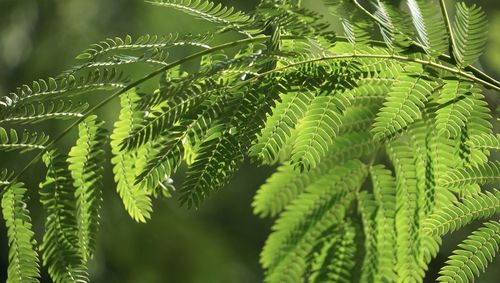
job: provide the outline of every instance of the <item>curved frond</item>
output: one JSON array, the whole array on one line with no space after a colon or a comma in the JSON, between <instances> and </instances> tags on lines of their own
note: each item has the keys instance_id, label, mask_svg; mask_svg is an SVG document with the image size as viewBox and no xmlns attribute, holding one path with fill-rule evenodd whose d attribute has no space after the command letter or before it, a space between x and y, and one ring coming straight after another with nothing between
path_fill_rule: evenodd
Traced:
<instances>
[{"instance_id":1,"label":"curved frond","mask_svg":"<svg viewBox=\"0 0 500 283\"><path fill-rule=\"evenodd\" d=\"M90 47L77 56L77 59L83 59L93 61L112 52L135 51L140 50L144 53L150 52L154 54L171 47L180 46L195 46L203 48L209 48L207 43L211 37L207 35L193 36L186 36L182 37L177 34L169 34L161 36L159 35L151 35L147 34L139 37L134 40L129 34L123 38L118 37L110 38L95 44Z\"/></svg>"},{"instance_id":2,"label":"curved frond","mask_svg":"<svg viewBox=\"0 0 500 283\"><path fill-rule=\"evenodd\" d=\"M379 264L379 252L377 244L377 226L375 219L377 208L377 204L372 193L365 191L359 193L357 198L358 212L361 217L364 236L364 255L361 267L360 282L375 282L375 279L379 272L378 270Z\"/></svg>"},{"instance_id":3,"label":"curved frond","mask_svg":"<svg viewBox=\"0 0 500 283\"><path fill-rule=\"evenodd\" d=\"M475 62L481 55L485 47L488 34L488 28L486 15L479 6L475 5L469 6L463 2L456 2L456 13L453 28L453 33L455 40L455 45L453 51L456 60L463 68Z\"/></svg>"},{"instance_id":4,"label":"curved frond","mask_svg":"<svg viewBox=\"0 0 500 283\"><path fill-rule=\"evenodd\" d=\"M437 280L440 282L474 282L474 278L479 276L493 260L500 247L500 222L496 221L490 221L485 223L482 227L473 232L470 236L459 245L459 249L455 250L439 273L441 275Z\"/></svg>"},{"instance_id":5,"label":"curved frond","mask_svg":"<svg viewBox=\"0 0 500 283\"><path fill-rule=\"evenodd\" d=\"M135 179L135 184L145 183L149 186L154 186L172 175L180 165L184 155L184 144L187 137L186 133L187 129L186 125L183 124L170 128L167 135L160 138L158 142L153 145L153 153L146 165L139 173Z\"/></svg>"},{"instance_id":6,"label":"curved frond","mask_svg":"<svg viewBox=\"0 0 500 283\"><path fill-rule=\"evenodd\" d=\"M37 132L30 133L25 130L20 136L15 129L11 129L8 131L2 127L0 127L0 150L4 151L8 151L19 150L21 153L32 150L41 150L45 149L45 145L49 139L49 137L43 133L35 133Z\"/></svg>"},{"instance_id":7,"label":"curved frond","mask_svg":"<svg viewBox=\"0 0 500 283\"><path fill-rule=\"evenodd\" d=\"M404 129L408 125L421 118L421 109L424 108L426 102L433 90L433 82L429 80L421 66L417 65L410 65L405 68L405 74L401 75L393 86L376 118L372 131L376 139L381 139L389 137Z\"/></svg>"},{"instance_id":8,"label":"curved frond","mask_svg":"<svg viewBox=\"0 0 500 283\"><path fill-rule=\"evenodd\" d=\"M349 283L353 281L351 280L356 258L356 244L355 239L357 231L351 223L345 223L340 227L324 237L317 245L318 247L312 256L313 257L310 269L310 274L307 282L321 283L322 282L336 282Z\"/></svg>"},{"instance_id":9,"label":"curved frond","mask_svg":"<svg viewBox=\"0 0 500 283\"><path fill-rule=\"evenodd\" d=\"M282 210L309 186L320 180L323 175L329 174L333 173L332 169L336 168L335 166L339 161L333 158L322 161L312 170L298 174L294 167L289 164L281 165L274 174L266 180L266 183L261 186L254 198L252 205L254 208L254 213L259 215L262 217L269 216L273 217L278 215Z\"/></svg>"},{"instance_id":10,"label":"curved frond","mask_svg":"<svg viewBox=\"0 0 500 283\"><path fill-rule=\"evenodd\" d=\"M460 135L462 130L466 125L474 109L475 101L473 93L472 95L473 88L472 90L473 84L467 81L451 79L445 79L439 97L437 101L440 105L436 112L437 113L436 120L436 129L440 135L449 138L456 138Z\"/></svg>"},{"instance_id":11,"label":"curved frond","mask_svg":"<svg viewBox=\"0 0 500 283\"><path fill-rule=\"evenodd\" d=\"M411 27L405 19L406 15L402 14L397 8L391 5L380 0L377 0L374 4L376 8L374 15L382 24L380 28L381 33L384 40L390 48L401 47L407 47L412 43L409 39L409 34L404 34L409 32Z\"/></svg>"},{"instance_id":12,"label":"curved frond","mask_svg":"<svg viewBox=\"0 0 500 283\"><path fill-rule=\"evenodd\" d=\"M71 103L70 101L60 100L46 102L42 101L29 104L13 109L13 111L5 111L0 114L0 123L32 124L37 123L51 119L62 119L81 118L84 112L88 107L88 103Z\"/></svg>"},{"instance_id":13,"label":"curved frond","mask_svg":"<svg viewBox=\"0 0 500 283\"><path fill-rule=\"evenodd\" d=\"M11 94L0 98L0 111L9 111L17 107L23 107L37 101L57 100L62 98L66 99L71 96L97 90L110 90L118 88L123 88L125 80L121 74L114 69L97 69L84 76L75 76L71 75L59 78L50 78L46 80L41 79L33 82L31 86L25 85L18 87L16 92L10 93Z\"/></svg>"},{"instance_id":14,"label":"curved frond","mask_svg":"<svg viewBox=\"0 0 500 283\"><path fill-rule=\"evenodd\" d=\"M396 213L395 217L396 239L396 263L395 268L398 278L403 281L416 282L421 281L425 274L419 260L420 254L418 223L419 220L417 203L418 195L418 189L415 165L413 159L414 154L412 149L409 145L399 142L393 142L387 148L389 157L395 168L396 180Z\"/></svg>"},{"instance_id":15,"label":"curved frond","mask_svg":"<svg viewBox=\"0 0 500 283\"><path fill-rule=\"evenodd\" d=\"M268 116L265 125L257 139L257 143L253 146L250 149L249 155L258 158L261 162L271 164L275 163L283 146L285 145L290 138L297 123L304 115L310 102L314 97L314 93L306 90L307 91L299 91L283 94L281 96L281 102L277 104L273 110L272 115Z\"/></svg>"},{"instance_id":16,"label":"curved frond","mask_svg":"<svg viewBox=\"0 0 500 283\"><path fill-rule=\"evenodd\" d=\"M377 209L375 217L376 229L376 243L378 251L377 273L374 282L385 281L394 281L397 277L394 269L396 256L396 246L395 248L396 238L395 220L396 212L396 181L391 171L387 169L382 165L370 166L370 172L374 197L377 205Z\"/></svg>"},{"instance_id":17,"label":"curved frond","mask_svg":"<svg viewBox=\"0 0 500 283\"><path fill-rule=\"evenodd\" d=\"M45 232L42 243L41 248L43 252L43 263L48 269L49 274L54 282L58 283L77 282L88 282L88 275L79 243L78 238L78 228L76 219L74 187L72 186L71 177L67 164L63 157L53 150L44 154L43 159L48 169L45 181L40 184L40 200L43 206L47 216L45 224Z\"/></svg>"},{"instance_id":18,"label":"curved frond","mask_svg":"<svg viewBox=\"0 0 500 283\"><path fill-rule=\"evenodd\" d=\"M102 198L102 181L104 157L104 148L107 136L107 132L103 127L104 122L97 120L97 116L93 115L88 117L79 124L79 138L69 152L67 160L75 188L76 206L76 218L78 226L78 235L81 252L85 260L92 258L96 245L96 236L100 222L100 214Z\"/></svg>"},{"instance_id":19,"label":"curved frond","mask_svg":"<svg viewBox=\"0 0 500 283\"><path fill-rule=\"evenodd\" d=\"M418 35L418 40L428 54L436 57L446 52L448 47L448 37L444 23L439 10L433 1L423 0L408 0L407 3L412 17L413 23Z\"/></svg>"},{"instance_id":20,"label":"curved frond","mask_svg":"<svg viewBox=\"0 0 500 283\"><path fill-rule=\"evenodd\" d=\"M210 94L217 93L222 86L210 80L200 83L193 82L185 86L180 86L179 89L173 89L171 94L172 98L163 102L144 113L144 117L137 117L135 123L127 136L122 140L122 147L130 149L138 147L159 137L167 130L171 131L171 127L184 115L201 105L204 99L208 98Z\"/></svg>"},{"instance_id":21,"label":"curved frond","mask_svg":"<svg viewBox=\"0 0 500 283\"><path fill-rule=\"evenodd\" d=\"M238 29L246 24L250 21L250 17L240 11L235 11L234 7L229 7L206 0L147 0L146 2L156 5L175 9L196 17L221 25L226 25L232 27L238 28Z\"/></svg>"},{"instance_id":22,"label":"curved frond","mask_svg":"<svg viewBox=\"0 0 500 283\"><path fill-rule=\"evenodd\" d=\"M112 159L114 178L117 185L116 189L122 200L127 211L133 219L139 222L145 222L150 216L152 209L151 200L146 190L140 188L135 182L138 171L135 164L138 154L136 151L128 151L120 149L124 139L129 136L138 119L142 119L142 113L137 110L138 105L140 98L133 89L121 95L121 109L118 121L115 123L113 132L111 136Z\"/></svg>"},{"instance_id":23,"label":"curved frond","mask_svg":"<svg viewBox=\"0 0 500 283\"><path fill-rule=\"evenodd\" d=\"M342 92L331 96L320 96L313 99L306 112L303 119L302 118L297 126L297 137L294 142L292 151L291 162L295 167L301 171L305 171L314 168L327 153L329 146L333 143L334 137L338 134L341 124L341 109L339 109L340 99L336 96L342 96Z\"/></svg>"},{"instance_id":24,"label":"curved frond","mask_svg":"<svg viewBox=\"0 0 500 283\"><path fill-rule=\"evenodd\" d=\"M467 145L471 147L472 148L476 148L488 150L495 150L499 151L500 149L500 134L492 135L494 134L483 134L481 135L474 135L470 137L467 143Z\"/></svg>"},{"instance_id":25,"label":"curved frond","mask_svg":"<svg viewBox=\"0 0 500 283\"><path fill-rule=\"evenodd\" d=\"M28 209L26 207L26 194L27 190L23 183L15 183L7 188L2 197L1 204L3 217L6 223L7 233L9 248L9 266L7 272L7 283L22 283L26 282L33 283L39 282L40 276L39 263L38 254L36 250L36 242L33 231Z\"/></svg>"},{"instance_id":26,"label":"curved frond","mask_svg":"<svg viewBox=\"0 0 500 283\"><path fill-rule=\"evenodd\" d=\"M317 182L290 204L282 214L273 227L273 232L267 240L261 256L261 262L267 270L266 282L300 281L307 267L306 257L311 253L316 241L320 239L322 234L327 232L331 227L339 224L345 216L346 208L354 197L353 193L358 190L366 175L366 168L358 161L354 160L339 166L333 174L324 175L321 180Z\"/></svg>"},{"instance_id":27,"label":"curved frond","mask_svg":"<svg viewBox=\"0 0 500 283\"><path fill-rule=\"evenodd\" d=\"M468 185L479 184L496 183L500 182L500 161L495 161L497 162L492 161L476 166L472 166L461 168L455 169L450 171L445 175L441 181L442 186L451 188L456 187L463 187Z\"/></svg>"},{"instance_id":28,"label":"curved frond","mask_svg":"<svg viewBox=\"0 0 500 283\"><path fill-rule=\"evenodd\" d=\"M193 164L188 168L185 181L180 193L180 199L181 203L186 203L189 207L193 206L197 207L210 193L218 190L227 184L235 171L238 159L240 155L240 148L235 136L225 132L219 137L208 140L202 143Z\"/></svg>"},{"instance_id":29,"label":"curved frond","mask_svg":"<svg viewBox=\"0 0 500 283\"><path fill-rule=\"evenodd\" d=\"M424 233L425 232L430 235L441 236L455 231L477 219L487 219L500 211L500 193L497 189L493 191L475 194L470 195L461 199L461 201L456 201L449 205L441 208L429 215L423 224Z\"/></svg>"}]
</instances>

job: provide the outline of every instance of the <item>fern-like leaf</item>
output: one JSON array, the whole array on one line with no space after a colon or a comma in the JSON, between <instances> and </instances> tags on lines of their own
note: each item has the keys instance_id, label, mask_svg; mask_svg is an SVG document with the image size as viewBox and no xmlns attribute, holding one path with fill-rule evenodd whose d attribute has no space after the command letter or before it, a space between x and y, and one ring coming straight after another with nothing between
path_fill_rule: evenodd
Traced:
<instances>
[{"instance_id":1,"label":"fern-like leaf","mask_svg":"<svg viewBox=\"0 0 500 283\"><path fill-rule=\"evenodd\" d=\"M444 24L444 23L438 10L433 1L425 0L408 0L407 3L411 13L412 19L418 35L418 40L428 54L433 56L437 56L446 52L448 45L448 38Z\"/></svg>"},{"instance_id":2,"label":"fern-like leaf","mask_svg":"<svg viewBox=\"0 0 500 283\"><path fill-rule=\"evenodd\" d=\"M55 100L57 101L37 102L16 108L14 111L5 111L0 114L0 123L33 124L52 119L63 119L80 118L84 115L82 113L87 109L88 105L87 103L73 103L62 100Z\"/></svg>"},{"instance_id":3,"label":"fern-like leaf","mask_svg":"<svg viewBox=\"0 0 500 283\"><path fill-rule=\"evenodd\" d=\"M137 171L135 164L138 155L136 151L130 151L122 150L121 145L124 139L129 136L137 120L142 118L142 114L137 109L140 98L134 89L125 93L121 97L121 109L118 122L115 123L113 132L111 136L111 142L112 152L114 156L111 160L113 167L114 178L117 185L117 190L124 204L125 208L132 218L139 222L145 222L150 216L152 209L151 200L146 190L139 187L135 182Z\"/></svg>"},{"instance_id":4,"label":"fern-like leaf","mask_svg":"<svg viewBox=\"0 0 500 283\"><path fill-rule=\"evenodd\" d=\"M488 192L473 194L463 198L461 201L457 201L447 206L441 208L430 215L428 217L423 224L424 230L428 235L441 236L451 232L455 231L477 219L485 219L490 217L499 212L500 212L500 193L497 189L492 192Z\"/></svg>"},{"instance_id":5,"label":"fern-like leaf","mask_svg":"<svg viewBox=\"0 0 500 283\"><path fill-rule=\"evenodd\" d=\"M7 283L20 283L27 282L32 283L39 282L40 275L38 255L36 249L36 243L29 213L25 203L27 190L23 183L15 183L7 188L2 197L1 205L3 217L6 223L9 248L9 266L7 272Z\"/></svg>"},{"instance_id":6,"label":"fern-like leaf","mask_svg":"<svg viewBox=\"0 0 500 283\"><path fill-rule=\"evenodd\" d=\"M365 167L358 161L352 161L337 167L335 173L323 177L321 182L317 182L288 206L286 211L282 214L273 227L273 232L267 241L261 256L262 265L269 270L265 282L281 282L286 281L297 282L302 278L307 266L306 257L312 250L315 241L333 225L337 224L344 218L346 206L354 199L352 193L359 189L366 172Z\"/></svg>"},{"instance_id":7,"label":"fern-like leaf","mask_svg":"<svg viewBox=\"0 0 500 283\"><path fill-rule=\"evenodd\" d=\"M439 97L437 101L440 105L436 112L437 113L436 122L436 129L440 135L449 138L456 138L460 135L462 130L466 125L471 114L474 109L475 100L471 83L467 81L450 79L446 79L440 93Z\"/></svg>"},{"instance_id":8,"label":"fern-like leaf","mask_svg":"<svg viewBox=\"0 0 500 283\"><path fill-rule=\"evenodd\" d=\"M258 138L256 143L250 150L249 155L257 158L263 162L270 164L274 163L277 159L280 151L290 138L296 124L304 115L310 102L314 98L314 93L307 91L299 91L281 95L281 102L277 104L273 111L272 115L268 117L265 127Z\"/></svg>"},{"instance_id":9,"label":"fern-like leaf","mask_svg":"<svg viewBox=\"0 0 500 283\"><path fill-rule=\"evenodd\" d=\"M473 232L470 236L459 245L459 249L455 250L439 273L441 275L437 280L440 282L474 282L474 277L479 277L482 272L484 272L489 263L493 261L500 247L500 223L497 221L490 221L485 223L482 227Z\"/></svg>"},{"instance_id":10,"label":"fern-like leaf","mask_svg":"<svg viewBox=\"0 0 500 283\"><path fill-rule=\"evenodd\" d=\"M477 135L471 136L468 142L467 143L469 147L489 150L495 150L499 151L500 149L500 134L492 135L494 134L483 134L481 135Z\"/></svg>"},{"instance_id":11,"label":"fern-like leaf","mask_svg":"<svg viewBox=\"0 0 500 283\"><path fill-rule=\"evenodd\" d=\"M147 2L155 5L172 8L211 22L228 27L233 27L239 29L250 21L250 17L239 11L235 11L234 7L227 7L220 4L216 4L213 2L205 0L148 0Z\"/></svg>"},{"instance_id":12,"label":"fern-like leaf","mask_svg":"<svg viewBox=\"0 0 500 283\"><path fill-rule=\"evenodd\" d=\"M4 151L8 151L19 150L21 153L32 150L44 150L49 137L43 133L30 133L25 130L20 136L15 129L11 129L8 131L1 127L0 128L0 149Z\"/></svg>"},{"instance_id":13,"label":"fern-like leaf","mask_svg":"<svg viewBox=\"0 0 500 283\"><path fill-rule=\"evenodd\" d=\"M139 50L146 54L150 52L154 54L159 52L159 50L164 50L170 47L179 46L195 46L205 48L209 48L207 42L211 37L207 35L193 36L188 36L182 37L177 34L169 34L164 36L154 35L143 35L134 40L131 36L128 35L123 38L118 37L110 38L95 44L90 47L77 56L77 59L83 59L91 61L95 61L99 58L108 55L112 52L135 51Z\"/></svg>"},{"instance_id":14,"label":"fern-like leaf","mask_svg":"<svg viewBox=\"0 0 500 283\"><path fill-rule=\"evenodd\" d=\"M378 254L378 260L377 273L375 278L375 282L384 281L393 281L397 277L394 269L396 250L395 244L396 240L395 220L396 210L396 181L389 170L385 169L383 165L378 165L370 167L370 172L374 197L377 204L377 210L375 218L376 226L376 242Z\"/></svg>"},{"instance_id":15,"label":"fern-like leaf","mask_svg":"<svg viewBox=\"0 0 500 283\"><path fill-rule=\"evenodd\" d=\"M43 252L43 264L48 267L49 274L55 283L76 282L88 282L88 275L79 243L78 238L78 229L76 219L74 188L71 181L71 176L66 162L63 157L53 150L45 153L43 159L48 169L46 178L44 182L40 184L40 200L46 212L47 216L45 224L45 232L42 243L41 248Z\"/></svg>"},{"instance_id":16,"label":"fern-like leaf","mask_svg":"<svg viewBox=\"0 0 500 283\"><path fill-rule=\"evenodd\" d=\"M456 14L453 27L453 33L455 40L455 45L453 51L456 60L463 68L473 63L479 58L485 48L488 32L488 28L486 15L482 10L482 9L474 4L469 7L463 2L457 2L456 7Z\"/></svg>"},{"instance_id":17,"label":"fern-like leaf","mask_svg":"<svg viewBox=\"0 0 500 283\"><path fill-rule=\"evenodd\" d=\"M386 101L378 114L374 124L372 132L374 133L376 139L380 139L388 137L402 130L407 126L416 120L421 118L421 110L428 98L431 94L433 89L433 82L428 80L421 66L415 65L410 65L405 68L405 72L392 87L391 91L387 96Z\"/></svg>"},{"instance_id":18,"label":"fern-like leaf","mask_svg":"<svg viewBox=\"0 0 500 283\"><path fill-rule=\"evenodd\" d=\"M88 117L79 124L79 137L75 146L72 147L68 155L68 159L69 167L75 188L76 206L76 215L78 227L78 233L79 243L84 260L91 258L95 249L96 243L96 236L100 222L100 213L102 198L102 181L104 154L103 148L105 144L107 133L102 126L105 123L97 121L97 117L94 115Z\"/></svg>"},{"instance_id":19,"label":"fern-like leaf","mask_svg":"<svg viewBox=\"0 0 500 283\"><path fill-rule=\"evenodd\" d=\"M75 76L71 75L59 78L50 78L46 80L33 81L32 86L25 85L18 87L16 91L7 96L0 97L0 110L5 111L10 111L18 107L23 107L37 101L42 101L55 100L69 97L75 95L97 90L107 90L119 88L123 88L125 80L121 74L114 69L97 69L84 76Z\"/></svg>"},{"instance_id":20,"label":"fern-like leaf","mask_svg":"<svg viewBox=\"0 0 500 283\"><path fill-rule=\"evenodd\" d=\"M329 147L333 142L333 138L338 134L341 124L341 110L339 106L339 99L335 96L342 96L342 92L331 96L320 96L315 98L311 103L302 119L297 126L297 137L293 145L291 161L293 165L301 171L313 169L323 157L327 154Z\"/></svg>"},{"instance_id":21,"label":"fern-like leaf","mask_svg":"<svg viewBox=\"0 0 500 283\"><path fill-rule=\"evenodd\" d=\"M180 192L181 194L180 199L182 203L186 203L188 207L193 206L198 206L202 200L206 198L210 193L219 189L226 185L230 178L236 170L237 160L240 154L239 146L235 136L225 132L219 137L206 141L200 145L200 149L197 154L195 161L188 169L185 182Z\"/></svg>"},{"instance_id":22,"label":"fern-like leaf","mask_svg":"<svg viewBox=\"0 0 500 283\"><path fill-rule=\"evenodd\" d=\"M500 180L500 162L496 161L496 162L491 161L477 166L471 166L452 170L445 175L442 180L441 184L442 186L451 188L456 187L463 187L469 185L477 184L498 183Z\"/></svg>"}]
</instances>

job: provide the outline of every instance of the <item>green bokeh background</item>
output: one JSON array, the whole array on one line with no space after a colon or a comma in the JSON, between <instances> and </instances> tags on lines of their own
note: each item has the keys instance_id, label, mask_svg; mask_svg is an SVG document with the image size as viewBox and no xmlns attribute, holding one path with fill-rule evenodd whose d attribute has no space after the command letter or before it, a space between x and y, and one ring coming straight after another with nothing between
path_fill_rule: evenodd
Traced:
<instances>
[{"instance_id":1,"label":"green bokeh background","mask_svg":"<svg viewBox=\"0 0 500 283\"><path fill-rule=\"evenodd\" d=\"M236 282L241 283L262 282L262 271L258 262L259 252L269 231L272 221L252 216L251 205L252 198L259 185L271 174L273 168L259 168L250 164L245 164L228 187L220 193L214 195L197 211L180 207L175 199L155 201L153 217L147 224L137 224L129 218L114 188L110 167L106 168L102 227L98 237L99 243L95 259L90 264L92 282L125 283L129 282L152 283L164 282L201 283ZM17 86L35 79L56 75L75 63L74 56L93 43L108 37L130 35L178 33L198 33L211 27L206 22L189 17L174 11L145 4L140 0L0 0L0 95L6 94ZM496 0L475 1L486 10L490 18L492 32L487 51L479 65L498 79L500 74L500 2ZM36 198L37 183L44 176L43 166L32 166L24 181L32 189L30 205L38 240L40 240L44 217ZM450 253L451 249L476 227L468 227L462 232L456 233L447 238L442 252L432 265L428 282L432 282L438 268ZM0 281L4 281L7 264L7 246L3 221L0 225ZM28 161L13 154L0 154L0 167L5 164L19 168ZM98 113L111 126L118 113L118 104L117 100ZM499 266L500 261L496 260L488 272L479 282L498 282L500 277ZM251 10L256 4L257 0L224 1L243 10ZM318 11L325 11L320 0L303 0L304 5ZM42 126L53 134L63 130L64 123L47 123ZM61 143L68 148L75 138L74 133ZM101 98L94 95L85 99L97 101ZM494 105L498 105L498 99L492 99ZM49 282L45 273L43 282ZM179 57L185 51L179 50Z\"/></svg>"}]
</instances>

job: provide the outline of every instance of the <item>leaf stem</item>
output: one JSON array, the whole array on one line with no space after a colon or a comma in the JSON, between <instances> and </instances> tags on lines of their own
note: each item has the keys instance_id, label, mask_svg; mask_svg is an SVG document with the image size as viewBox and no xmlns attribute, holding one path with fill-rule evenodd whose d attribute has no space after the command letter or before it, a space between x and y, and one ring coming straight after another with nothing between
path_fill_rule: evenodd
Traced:
<instances>
[{"instance_id":1,"label":"leaf stem","mask_svg":"<svg viewBox=\"0 0 500 283\"><path fill-rule=\"evenodd\" d=\"M477 77L493 85L500 86L500 82L499 82L484 72L473 66L470 65L465 68L465 70L471 72ZM385 23L375 16L365 8L356 0L352 0L355 5L368 16L379 24L385 28L390 29ZM413 46L414 46L423 52L424 50L422 45L406 34L398 29L394 27L395 31L400 34L404 36L411 41ZM438 58L443 61L449 62L450 64L454 64L454 59L451 57L454 53L450 53L451 56L442 53Z\"/></svg>"},{"instance_id":2,"label":"leaf stem","mask_svg":"<svg viewBox=\"0 0 500 283\"><path fill-rule=\"evenodd\" d=\"M259 36L257 37L247 38L219 45L193 54L178 60L162 67L131 83L117 91L90 109L78 119L67 127L66 129L53 140L31 160L12 180L16 180L28 171L26 170L36 162L45 152L51 148L74 128L78 124L84 120L90 115L107 104L116 97L162 73L186 62L192 60L219 50L225 49L248 43L254 42L265 41L269 36Z\"/></svg>"},{"instance_id":3,"label":"leaf stem","mask_svg":"<svg viewBox=\"0 0 500 283\"><path fill-rule=\"evenodd\" d=\"M443 17L444 23L450 38L449 47L449 55L453 63L456 63L456 59L454 55L453 51L456 47L453 31L452 32L449 16L446 7L445 0L440 0L440 6Z\"/></svg>"}]
</instances>

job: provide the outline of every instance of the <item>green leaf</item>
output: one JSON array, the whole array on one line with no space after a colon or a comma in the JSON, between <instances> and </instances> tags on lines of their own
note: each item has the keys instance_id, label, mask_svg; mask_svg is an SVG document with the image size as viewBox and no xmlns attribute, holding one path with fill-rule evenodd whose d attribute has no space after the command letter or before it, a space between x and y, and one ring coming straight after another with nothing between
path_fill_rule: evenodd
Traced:
<instances>
[{"instance_id":1,"label":"green leaf","mask_svg":"<svg viewBox=\"0 0 500 283\"><path fill-rule=\"evenodd\" d=\"M103 127L104 122L98 121L96 116L92 114L79 124L79 136L75 146L72 147L68 155L69 170L73 179L73 184L75 188L76 206L76 218L78 226L78 233L79 243L84 260L91 259L96 246L96 236L100 222L100 214L102 199L102 181L104 157L104 147L106 142L107 132Z\"/></svg>"},{"instance_id":2,"label":"green leaf","mask_svg":"<svg viewBox=\"0 0 500 283\"><path fill-rule=\"evenodd\" d=\"M453 26L453 33L455 41L455 45L453 51L455 58L461 67L465 67L475 62L481 55L483 53L488 35L488 27L486 14L482 10L480 7L475 4L469 7L463 2L456 2L456 14Z\"/></svg>"},{"instance_id":3,"label":"green leaf","mask_svg":"<svg viewBox=\"0 0 500 283\"><path fill-rule=\"evenodd\" d=\"M383 139L391 136L400 131L405 130L407 126L421 118L422 113L421 109L425 107L425 103L432 92L434 83L427 77L424 70L419 65L410 65L405 68L405 74L401 75L394 84L375 120L372 131L374 135L375 139Z\"/></svg>"},{"instance_id":4,"label":"green leaf","mask_svg":"<svg viewBox=\"0 0 500 283\"><path fill-rule=\"evenodd\" d=\"M306 260L316 244L329 229L341 223L345 216L347 207L353 200L353 193L358 190L366 175L366 168L358 160L353 160L337 167L333 174L325 175L305 192L295 199L280 216L273 227L273 232L267 240L261 255L262 265L267 269L266 282L281 282L285 281L298 282L302 279L308 264Z\"/></svg>"},{"instance_id":5,"label":"green leaf","mask_svg":"<svg viewBox=\"0 0 500 283\"><path fill-rule=\"evenodd\" d=\"M327 153L330 145L333 143L334 138L339 132L341 124L341 99L342 93L337 93L330 96L319 96L313 99L304 116L296 127L297 131L297 137L294 142L293 147L291 161L294 166L301 171L306 171L314 168Z\"/></svg>"},{"instance_id":6,"label":"green leaf","mask_svg":"<svg viewBox=\"0 0 500 283\"><path fill-rule=\"evenodd\" d=\"M499 212L500 212L500 193L497 189L492 192L488 192L473 194L465 197L460 201L456 201L449 205L441 208L429 215L423 224L424 230L427 234L432 235L442 236L446 234L457 230L477 219L485 219L490 217Z\"/></svg>"},{"instance_id":7,"label":"green leaf","mask_svg":"<svg viewBox=\"0 0 500 283\"><path fill-rule=\"evenodd\" d=\"M439 273L441 275L437 280L440 282L474 282L474 278L479 276L493 260L500 247L500 223L497 221L491 221L484 223L484 226L476 230L465 240L459 245L459 249L455 250Z\"/></svg>"},{"instance_id":8,"label":"green leaf","mask_svg":"<svg viewBox=\"0 0 500 283\"><path fill-rule=\"evenodd\" d=\"M469 185L477 184L498 183L500 180L500 161L493 162L488 162L477 166L472 166L461 168L455 169L448 172L443 178L440 184L445 187L452 188L456 187L460 188Z\"/></svg>"},{"instance_id":9,"label":"green leaf","mask_svg":"<svg viewBox=\"0 0 500 283\"><path fill-rule=\"evenodd\" d=\"M396 261L396 231L395 227L396 205L396 181L391 171L387 169L382 165L370 166L370 172L374 197L377 204L377 209L375 217L376 229L376 241L378 256L377 269L378 271L375 278L375 282L395 281L397 277L394 268Z\"/></svg>"},{"instance_id":10,"label":"green leaf","mask_svg":"<svg viewBox=\"0 0 500 283\"><path fill-rule=\"evenodd\" d=\"M71 173L69 172L67 164L63 157L53 150L44 153L43 160L48 169L45 181L40 184L40 200L43 206L47 216L45 223L45 232L42 243L41 248L43 252L43 263L48 269L49 274L54 282L58 283L75 282L88 282L88 274L78 238L78 228L76 218L76 214L74 188L71 181Z\"/></svg>"},{"instance_id":11,"label":"green leaf","mask_svg":"<svg viewBox=\"0 0 500 283\"><path fill-rule=\"evenodd\" d=\"M36 250L36 243L28 210L26 206L26 194L27 190L23 183L15 183L7 188L4 192L1 203L3 217L6 223L9 249L9 266L7 272L7 283L39 282L40 276L39 263L38 254Z\"/></svg>"},{"instance_id":12,"label":"green leaf","mask_svg":"<svg viewBox=\"0 0 500 283\"><path fill-rule=\"evenodd\" d=\"M118 121L115 123L113 132L111 136L111 145L113 157L111 160L113 167L114 178L117 185L116 189L120 196L129 215L135 220L139 222L145 222L150 217L152 209L151 200L148 191L135 183L136 177L142 168L136 168L136 162L139 156L137 151L129 151L123 150L121 145L125 139L129 136L137 120L141 118L141 113L136 110L140 99L135 90L131 90L121 95L121 109Z\"/></svg>"},{"instance_id":13,"label":"green leaf","mask_svg":"<svg viewBox=\"0 0 500 283\"><path fill-rule=\"evenodd\" d=\"M418 35L418 41L429 55L436 57L446 52L448 47L448 37L444 23L439 10L433 1L429 0L408 0L407 4L412 16L413 23Z\"/></svg>"},{"instance_id":14,"label":"green leaf","mask_svg":"<svg viewBox=\"0 0 500 283\"><path fill-rule=\"evenodd\" d=\"M225 131L220 137L215 138L205 141L201 144L194 163L188 168L184 184L180 192L180 199L181 203L185 203L189 207L193 206L198 207L201 202L211 193L220 189L227 184L237 168L237 162L240 156L240 148L237 140L237 136L232 135Z\"/></svg>"},{"instance_id":15,"label":"green leaf","mask_svg":"<svg viewBox=\"0 0 500 283\"><path fill-rule=\"evenodd\" d=\"M32 150L45 150L45 145L48 141L49 137L43 133L35 133L37 132L29 133L28 131L24 130L20 136L15 129L11 129L7 132L3 127L0 127L0 151L10 151L19 150L20 154Z\"/></svg>"},{"instance_id":16,"label":"green leaf","mask_svg":"<svg viewBox=\"0 0 500 283\"><path fill-rule=\"evenodd\" d=\"M302 91L298 91L284 94L281 95L281 102L277 104L273 110L272 115L268 116L265 125L257 139L257 143L250 149L249 155L257 158L264 163L272 164L277 161L280 151L290 138L297 123L304 115L310 102L314 97L314 93L310 91Z\"/></svg>"}]
</instances>

